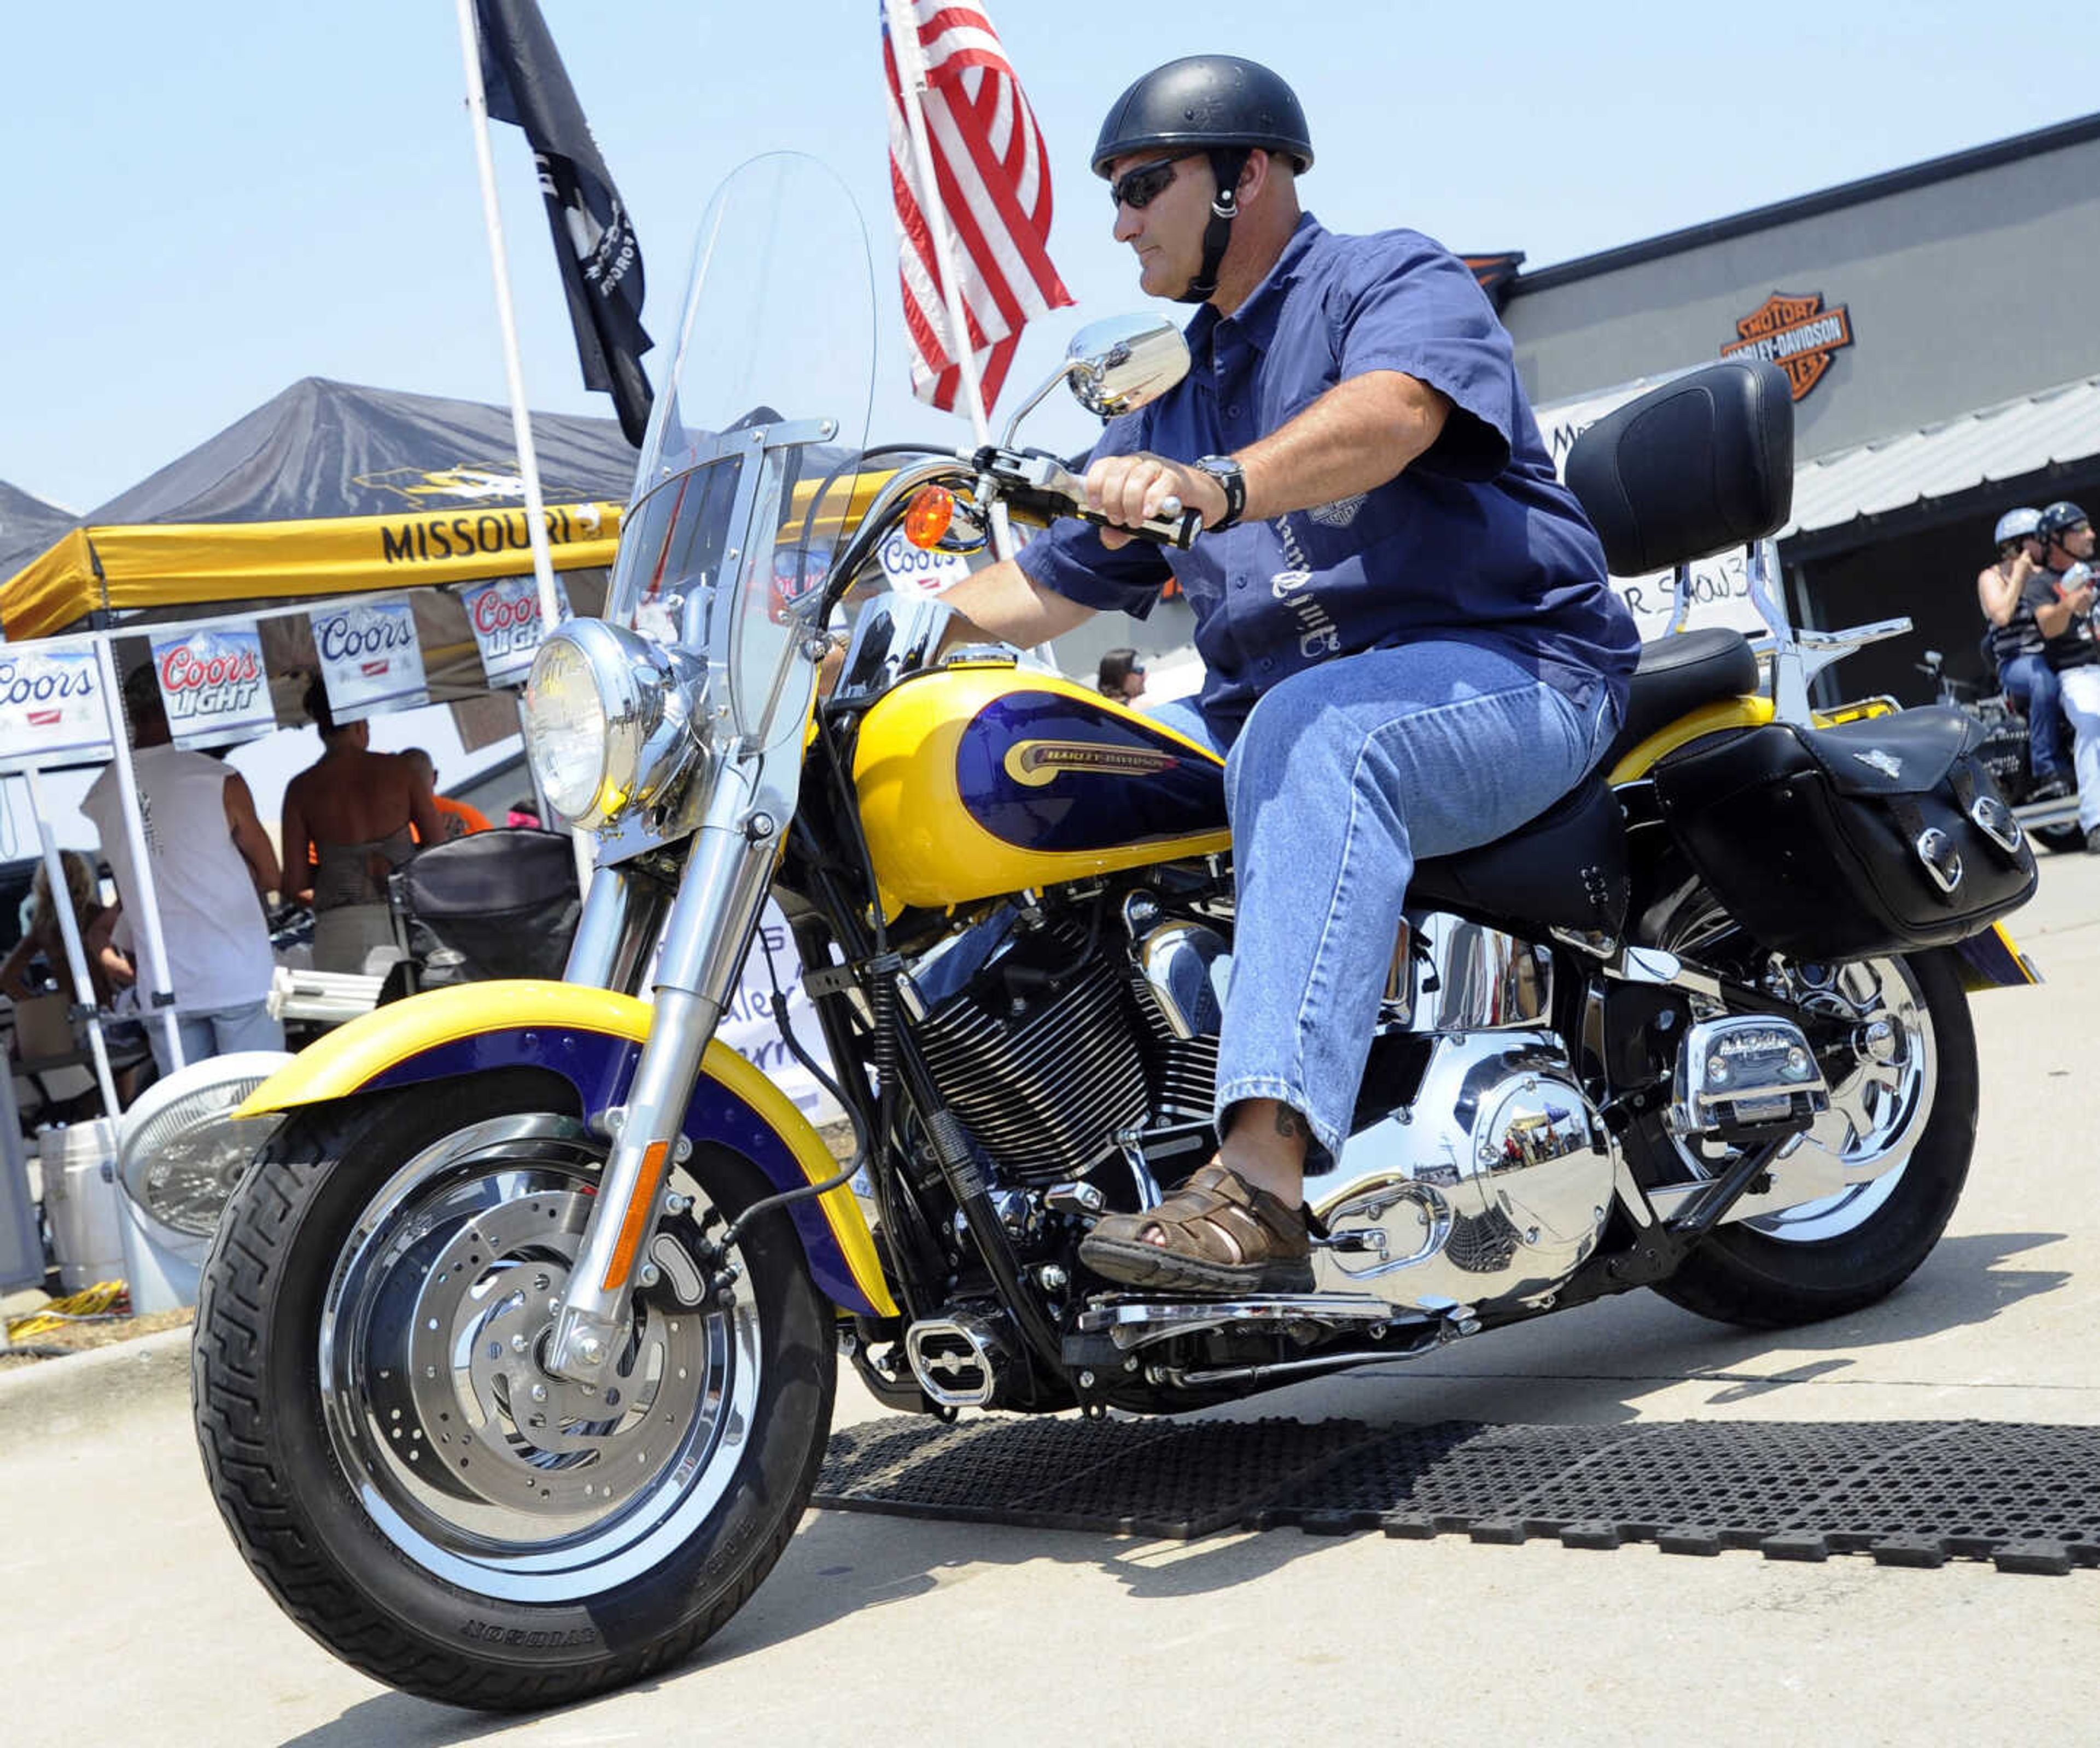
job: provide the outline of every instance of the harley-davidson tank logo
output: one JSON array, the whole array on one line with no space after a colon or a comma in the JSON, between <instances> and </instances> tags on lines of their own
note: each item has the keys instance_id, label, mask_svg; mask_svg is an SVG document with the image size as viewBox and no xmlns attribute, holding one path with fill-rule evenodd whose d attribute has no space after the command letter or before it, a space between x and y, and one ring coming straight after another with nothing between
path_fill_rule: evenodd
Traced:
<instances>
[{"instance_id":1,"label":"harley-davidson tank logo","mask_svg":"<svg viewBox=\"0 0 2100 1748\"><path fill-rule=\"evenodd\" d=\"M1008 748L1002 762L1007 775L1017 783L1031 788L1046 785L1064 772L1106 773L1118 775L1151 775L1173 770L1182 762L1174 753L1137 748L1110 747L1084 742L1025 739Z\"/></svg>"},{"instance_id":2,"label":"harley-davidson tank logo","mask_svg":"<svg viewBox=\"0 0 2100 1748\"><path fill-rule=\"evenodd\" d=\"M1743 355L1767 359L1778 364L1789 376L1793 402L1802 400L1826 373L1837 351L1850 347L1855 341L1846 305L1826 309L1822 294L1792 295L1775 292L1758 309L1736 322L1739 339L1722 347L1722 357Z\"/></svg>"}]
</instances>

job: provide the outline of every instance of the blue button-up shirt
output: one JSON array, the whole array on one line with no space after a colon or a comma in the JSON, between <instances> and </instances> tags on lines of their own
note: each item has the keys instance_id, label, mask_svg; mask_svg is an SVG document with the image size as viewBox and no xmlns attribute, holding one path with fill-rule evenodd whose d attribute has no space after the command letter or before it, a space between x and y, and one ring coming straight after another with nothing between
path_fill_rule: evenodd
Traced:
<instances>
[{"instance_id":1,"label":"blue button-up shirt","mask_svg":"<svg viewBox=\"0 0 2100 1748\"><path fill-rule=\"evenodd\" d=\"M1511 656L1586 707L1603 687L1621 712L1639 644L1633 618L1608 585L1601 546L1573 496L1555 477L1518 377L1509 338L1467 267L1440 245L1411 231L1355 238L1328 233L1307 214L1262 284L1230 317L1206 304L1189 323L1190 374L1161 399L1106 426L1093 457L1145 450L1183 461L1243 448L1281 426L1341 380L1374 370L1401 371L1443 392L1454 409L1436 444L1393 479L1365 495L1199 537L1186 554L1135 542L1111 552L1088 524L1064 520L1023 549L1018 560L1032 580L1080 604L1147 616L1171 572L1195 611L1197 647L1208 670L1200 704L1215 731L1231 739L1261 691L1288 675L1330 657L1434 638L1473 642Z\"/></svg>"}]
</instances>

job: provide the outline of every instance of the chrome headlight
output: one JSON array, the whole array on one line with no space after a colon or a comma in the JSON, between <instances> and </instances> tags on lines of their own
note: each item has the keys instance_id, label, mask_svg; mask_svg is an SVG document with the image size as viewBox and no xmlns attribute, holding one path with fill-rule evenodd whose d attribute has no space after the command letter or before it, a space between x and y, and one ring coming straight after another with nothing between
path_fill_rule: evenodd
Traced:
<instances>
[{"instance_id":1,"label":"chrome headlight","mask_svg":"<svg viewBox=\"0 0 2100 1748\"><path fill-rule=\"evenodd\" d=\"M284 1052L247 1052L214 1057L188 1066L155 1083L121 1118L116 1135L117 1165L126 1193L162 1225L190 1237L210 1237L225 1203L247 1165L281 1122L280 1116L236 1120L235 1113L254 1090L293 1057Z\"/></svg>"},{"instance_id":2,"label":"chrome headlight","mask_svg":"<svg viewBox=\"0 0 2100 1748\"><path fill-rule=\"evenodd\" d=\"M572 824L590 828L609 823L627 810L664 798L686 777L701 750L694 727L704 719L698 707L704 690L704 670L693 657L602 620L574 619L559 626L543 641L535 659L524 695L524 731L528 755L550 806Z\"/></svg>"}]
</instances>

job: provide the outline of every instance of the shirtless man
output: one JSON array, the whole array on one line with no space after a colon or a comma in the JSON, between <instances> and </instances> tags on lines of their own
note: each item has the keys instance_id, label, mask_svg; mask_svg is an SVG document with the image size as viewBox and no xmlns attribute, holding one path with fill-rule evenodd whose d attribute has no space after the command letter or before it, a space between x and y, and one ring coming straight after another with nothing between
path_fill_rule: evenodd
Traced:
<instances>
[{"instance_id":1,"label":"shirtless man","mask_svg":"<svg viewBox=\"0 0 2100 1748\"><path fill-rule=\"evenodd\" d=\"M362 973L370 949L392 944L393 934L386 896L386 876L415 853L411 824L426 844L443 841L443 826L428 778L402 756L371 752L368 722L336 723L318 678L306 694L306 709L320 732L324 751L320 761L293 779L284 796L281 836L286 885L315 912L314 963L320 970Z\"/></svg>"}]
</instances>

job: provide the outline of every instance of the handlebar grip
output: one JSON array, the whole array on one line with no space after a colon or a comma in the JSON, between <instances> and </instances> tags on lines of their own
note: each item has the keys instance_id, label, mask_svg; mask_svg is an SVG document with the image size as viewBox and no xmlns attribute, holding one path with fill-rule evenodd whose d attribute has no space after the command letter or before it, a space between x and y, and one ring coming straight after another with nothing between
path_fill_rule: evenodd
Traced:
<instances>
[{"instance_id":1,"label":"handlebar grip","mask_svg":"<svg viewBox=\"0 0 2100 1748\"><path fill-rule=\"evenodd\" d=\"M1181 511L1176 501L1170 497L1167 502L1174 508L1140 525L1130 526L1113 523L1107 517L1090 510L1079 509L1072 512L1083 520L1098 527L1115 528L1132 538L1187 551L1202 527L1201 513L1193 510Z\"/></svg>"}]
</instances>

